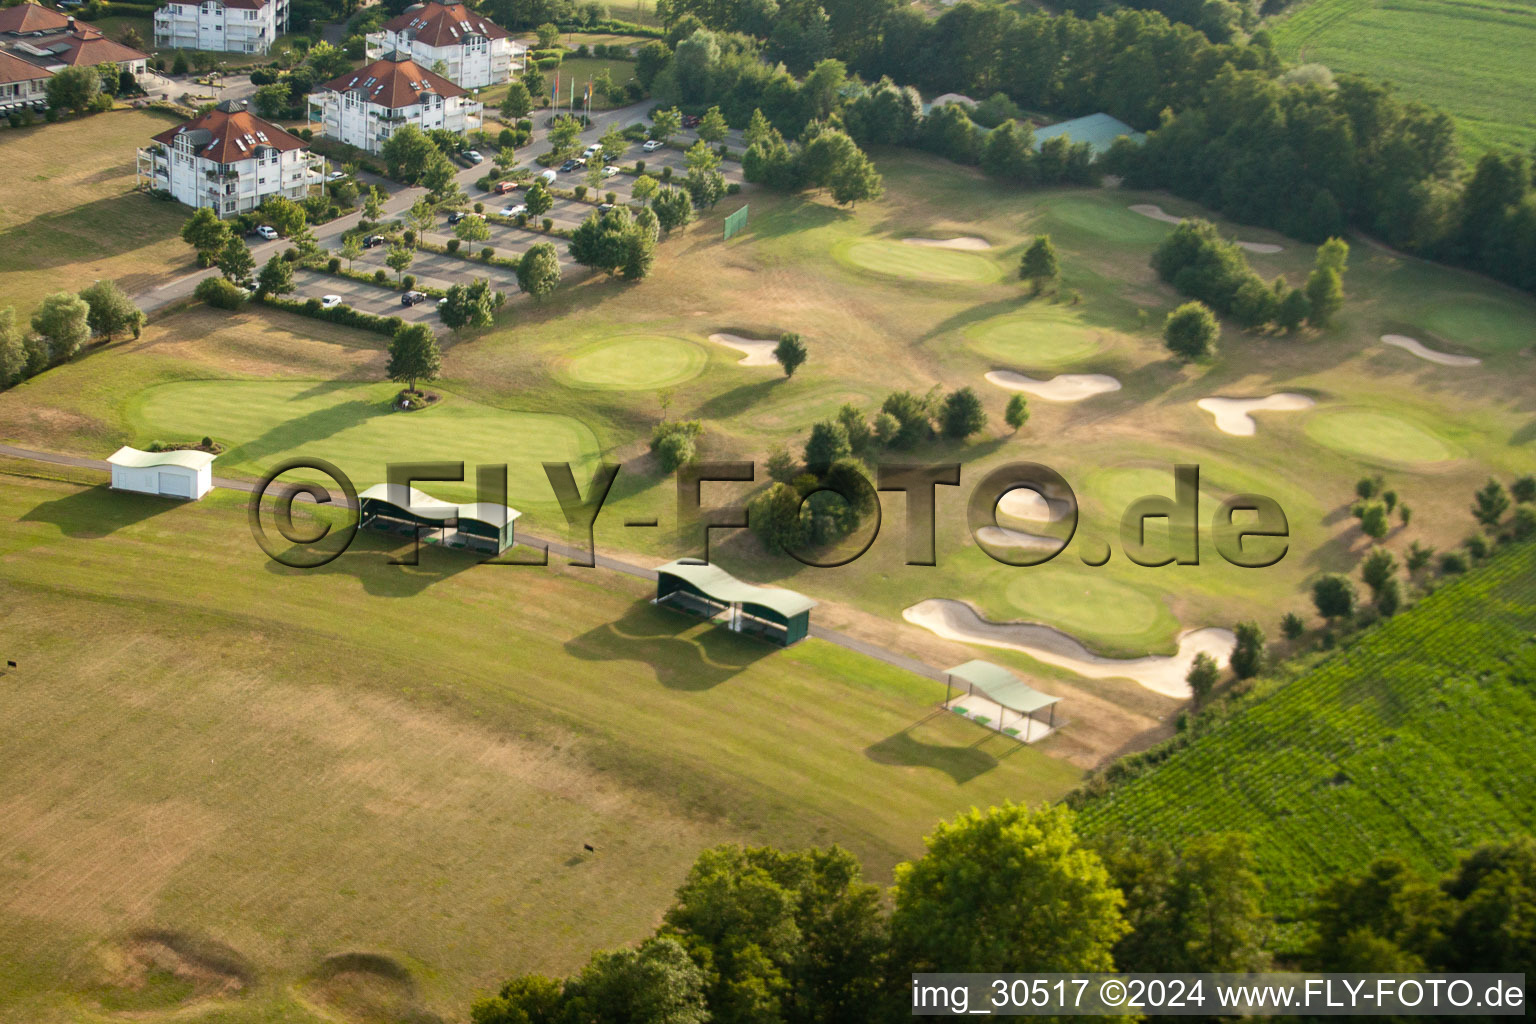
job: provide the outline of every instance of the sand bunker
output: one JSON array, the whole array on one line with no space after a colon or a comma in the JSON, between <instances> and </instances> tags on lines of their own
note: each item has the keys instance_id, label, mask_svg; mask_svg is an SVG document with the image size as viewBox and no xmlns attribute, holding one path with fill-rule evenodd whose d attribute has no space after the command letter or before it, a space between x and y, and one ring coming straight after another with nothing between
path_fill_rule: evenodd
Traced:
<instances>
[{"instance_id":1,"label":"sand bunker","mask_svg":"<svg viewBox=\"0 0 1536 1024\"><path fill-rule=\"evenodd\" d=\"M1046 401L1061 402L1077 402L1101 394L1119 390L1123 386L1115 377L1101 374L1062 374L1048 380L1041 380L1011 371L991 371L984 376L988 382L1006 389L1024 392Z\"/></svg>"},{"instance_id":2,"label":"sand bunker","mask_svg":"<svg viewBox=\"0 0 1536 1024\"><path fill-rule=\"evenodd\" d=\"M1235 635L1228 630L1208 627L1182 633L1178 639L1178 653L1173 656L1152 656L1130 659L1112 659L1093 654L1067 634L1044 625L1018 622L995 623L980 616L968 603L945 599L928 599L904 610L903 618L946 639L1020 651L1044 663L1067 669L1088 678L1128 678L1153 691L1177 699L1187 699L1191 694L1185 678L1198 652L1208 653L1224 666L1235 645Z\"/></svg>"},{"instance_id":3,"label":"sand bunker","mask_svg":"<svg viewBox=\"0 0 1536 1024\"><path fill-rule=\"evenodd\" d=\"M1152 219L1171 224L1176 224L1185 219L1167 213L1159 206L1155 204L1133 204L1128 208L1133 212ZM1283 251L1284 247L1279 244L1239 241L1237 245L1244 250L1258 254L1275 254Z\"/></svg>"},{"instance_id":4,"label":"sand bunker","mask_svg":"<svg viewBox=\"0 0 1536 1024\"><path fill-rule=\"evenodd\" d=\"M1226 433L1239 436L1253 436L1256 432L1256 423L1250 414L1257 412L1297 411L1313 407L1316 403L1309 396L1293 393L1278 393L1263 398L1245 399L1213 397L1200 400L1197 404L1199 408L1213 414L1217 428Z\"/></svg>"},{"instance_id":5,"label":"sand bunker","mask_svg":"<svg viewBox=\"0 0 1536 1024\"><path fill-rule=\"evenodd\" d=\"M978 541L991 546L1041 551L1058 551L1064 544L1062 539L1033 534L1005 527L983 527L975 533Z\"/></svg>"},{"instance_id":6,"label":"sand bunker","mask_svg":"<svg viewBox=\"0 0 1536 1024\"><path fill-rule=\"evenodd\" d=\"M1063 519L1071 507L1071 503L1062 499L1048 498L1030 487L1020 486L1006 492L999 500L996 507L997 514L1011 518L1035 522L1053 522Z\"/></svg>"},{"instance_id":7,"label":"sand bunker","mask_svg":"<svg viewBox=\"0 0 1536 1024\"><path fill-rule=\"evenodd\" d=\"M984 239L972 236L964 236L946 239L940 239L913 237L903 238L902 242L909 245L958 250L986 250L991 248L991 244Z\"/></svg>"},{"instance_id":8,"label":"sand bunker","mask_svg":"<svg viewBox=\"0 0 1536 1024\"><path fill-rule=\"evenodd\" d=\"M1422 359L1444 366L1465 367L1480 365L1482 360L1476 357L1460 356L1431 349L1412 337L1398 334L1386 334L1381 336L1382 343L1403 349Z\"/></svg>"},{"instance_id":9,"label":"sand bunker","mask_svg":"<svg viewBox=\"0 0 1536 1024\"><path fill-rule=\"evenodd\" d=\"M777 364L773 354L778 342L773 340L750 339L727 333L715 333L708 336L710 341L736 349L746 354L745 358L739 361L739 366L761 366Z\"/></svg>"}]
</instances>

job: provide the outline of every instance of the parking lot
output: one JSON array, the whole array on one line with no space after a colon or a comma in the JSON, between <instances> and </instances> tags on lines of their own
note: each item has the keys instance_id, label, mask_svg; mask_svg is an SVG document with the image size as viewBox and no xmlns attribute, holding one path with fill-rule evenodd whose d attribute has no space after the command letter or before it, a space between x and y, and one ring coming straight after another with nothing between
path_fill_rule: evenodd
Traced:
<instances>
[{"instance_id":1,"label":"parking lot","mask_svg":"<svg viewBox=\"0 0 1536 1024\"><path fill-rule=\"evenodd\" d=\"M359 282L300 268L294 272L295 293L290 297L303 300L337 294L345 304L357 310L380 316L399 316L408 322L429 322L436 326L438 321L435 304L430 301L410 307L401 306L398 292L386 287Z\"/></svg>"}]
</instances>

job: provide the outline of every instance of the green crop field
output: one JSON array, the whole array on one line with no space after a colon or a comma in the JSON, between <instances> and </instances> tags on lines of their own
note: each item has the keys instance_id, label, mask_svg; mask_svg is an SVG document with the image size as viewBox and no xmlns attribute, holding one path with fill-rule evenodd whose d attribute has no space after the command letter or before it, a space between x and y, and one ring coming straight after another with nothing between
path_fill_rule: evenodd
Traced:
<instances>
[{"instance_id":1,"label":"green crop field","mask_svg":"<svg viewBox=\"0 0 1536 1024\"><path fill-rule=\"evenodd\" d=\"M1295 679L1265 682L1235 713L1143 773L1086 800L1079 822L1090 833L1124 832L1169 838L1222 830L1249 833L1275 909L1282 919L1291 918L1324 877L1358 869L1373 857L1393 852L1434 873L1450 868L1457 854L1483 840L1528 832L1536 821L1536 689L1536 544L1525 543L1424 599L1421 603Z\"/></svg>"},{"instance_id":2,"label":"green crop field","mask_svg":"<svg viewBox=\"0 0 1536 1024\"><path fill-rule=\"evenodd\" d=\"M1301 63L1323 63L1337 72L1354 72L1396 84L1404 96L1436 106L1456 118L1459 139L1469 158L1496 147L1529 152L1536 143L1536 60L1536 0L1306 0L1266 24L1284 58Z\"/></svg>"}]
</instances>

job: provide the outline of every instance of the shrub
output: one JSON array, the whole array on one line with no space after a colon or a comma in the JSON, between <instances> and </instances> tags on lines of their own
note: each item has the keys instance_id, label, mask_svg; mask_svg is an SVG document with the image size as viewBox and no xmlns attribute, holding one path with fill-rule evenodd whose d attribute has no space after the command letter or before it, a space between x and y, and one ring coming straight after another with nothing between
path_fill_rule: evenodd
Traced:
<instances>
[{"instance_id":1,"label":"shrub","mask_svg":"<svg viewBox=\"0 0 1536 1024\"><path fill-rule=\"evenodd\" d=\"M194 291L194 297L212 307L236 312L243 306L246 296L242 289L222 277L209 277L198 283Z\"/></svg>"},{"instance_id":2,"label":"shrub","mask_svg":"<svg viewBox=\"0 0 1536 1024\"><path fill-rule=\"evenodd\" d=\"M403 290L412 290L417 282L416 276L411 274L406 274L402 276L401 283Z\"/></svg>"},{"instance_id":3,"label":"shrub","mask_svg":"<svg viewBox=\"0 0 1536 1024\"><path fill-rule=\"evenodd\" d=\"M460 240L456 238L448 240L446 247L449 254L457 253L460 246Z\"/></svg>"},{"instance_id":4,"label":"shrub","mask_svg":"<svg viewBox=\"0 0 1536 1024\"><path fill-rule=\"evenodd\" d=\"M379 268L374 273L373 278L376 283L383 284L388 284L388 274L385 269Z\"/></svg>"},{"instance_id":5,"label":"shrub","mask_svg":"<svg viewBox=\"0 0 1536 1024\"><path fill-rule=\"evenodd\" d=\"M329 273L335 274L339 272L341 265L341 260L337 257L330 257L327 262L327 269Z\"/></svg>"},{"instance_id":6,"label":"shrub","mask_svg":"<svg viewBox=\"0 0 1536 1024\"><path fill-rule=\"evenodd\" d=\"M635 165L635 173L637 176L643 174L646 168L646 164L644 160L638 160Z\"/></svg>"},{"instance_id":7,"label":"shrub","mask_svg":"<svg viewBox=\"0 0 1536 1024\"><path fill-rule=\"evenodd\" d=\"M1468 569L1468 562L1466 557L1463 553L1456 551L1442 553L1439 563L1440 573L1447 575L1465 573Z\"/></svg>"},{"instance_id":8,"label":"shrub","mask_svg":"<svg viewBox=\"0 0 1536 1024\"><path fill-rule=\"evenodd\" d=\"M585 184L577 184L574 189L574 195L577 200L584 200L588 189Z\"/></svg>"},{"instance_id":9,"label":"shrub","mask_svg":"<svg viewBox=\"0 0 1536 1024\"><path fill-rule=\"evenodd\" d=\"M543 231L547 233L553 230L553 219L545 217L542 221L542 225Z\"/></svg>"},{"instance_id":10,"label":"shrub","mask_svg":"<svg viewBox=\"0 0 1536 1024\"><path fill-rule=\"evenodd\" d=\"M696 454L695 440L703 434L703 425L698 421L663 421L653 429L650 445L651 451L656 454L659 463L665 472L672 472L681 466L693 461Z\"/></svg>"},{"instance_id":11,"label":"shrub","mask_svg":"<svg viewBox=\"0 0 1536 1024\"><path fill-rule=\"evenodd\" d=\"M480 254L481 259L489 261L493 258L495 251L493 247L487 246L481 249Z\"/></svg>"}]
</instances>

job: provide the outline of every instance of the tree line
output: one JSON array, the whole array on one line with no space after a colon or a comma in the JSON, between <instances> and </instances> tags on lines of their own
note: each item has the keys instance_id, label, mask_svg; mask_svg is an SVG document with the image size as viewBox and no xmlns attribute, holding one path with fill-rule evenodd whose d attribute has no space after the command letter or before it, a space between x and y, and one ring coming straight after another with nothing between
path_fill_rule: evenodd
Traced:
<instances>
[{"instance_id":1,"label":"tree line","mask_svg":"<svg viewBox=\"0 0 1536 1024\"><path fill-rule=\"evenodd\" d=\"M1083 837L1066 807L1005 805L940 822L926 839L923 856L897 866L886 892L864 879L858 860L840 847L789 851L768 847L719 846L701 852L653 934L632 948L599 952L568 978L519 975L470 1009L474 1024L857 1024L911 1019L910 975L914 972L1248 972L1271 966L1274 925L1264 910L1264 888L1245 837L1233 833L1196 836L1177 843L1112 835ZM1305 969L1376 971L1464 970L1529 972L1536 962L1527 924L1536 906L1536 840L1524 838L1474 848L1441 878L1425 878L1395 856L1381 859L1321 887L1305 920L1305 942L1285 965Z\"/></svg>"},{"instance_id":2,"label":"tree line","mask_svg":"<svg viewBox=\"0 0 1536 1024\"><path fill-rule=\"evenodd\" d=\"M147 319L145 314L115 282L108 280L96 282L77 293L63 291L46 295L25 325L19 322L13 307L0 308L0 390L37 375L55 364L69 361L95 336L109 343L118 335L126 333L137 339Z\"/></svg>"}]
</instances>

